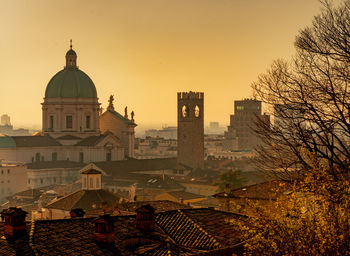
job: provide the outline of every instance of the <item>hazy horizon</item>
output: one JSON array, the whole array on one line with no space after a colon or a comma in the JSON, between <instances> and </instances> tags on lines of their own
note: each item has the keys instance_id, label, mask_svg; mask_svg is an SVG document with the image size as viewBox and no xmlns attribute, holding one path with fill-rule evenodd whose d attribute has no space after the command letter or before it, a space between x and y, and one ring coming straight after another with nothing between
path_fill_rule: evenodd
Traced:
<instances>
[{"instance_id":1,"label":"hazy horizon","mask_svg":"<svg viewBox=\"0 0 350 256\"><path fill-rule=\"evenodd\" d=\"M47 83L65 64L64 56L69 47L69 40L73 38L73 48L78 54L78 66L91 77L95 84L101 106L106 108L109 95L114 94L116 110L122 114L126 105L130 111L135 110L135 122L140 125L137 129L146 126L161 126L165 124L172 126L176 124L177 91L201 91L205 93L204 103L205 122L218 121L222 125L229 124L229 115L233 113L233 101L251 97L250 85L261 73L265 72L275 58L290 58L294 52L294 39L300 29L311 24L314 15L320 12L320 4L318 0L302 1L256 0L242 1L192 0L162 1L158 0L138 1L116 1L106 0L93 2L81 1L52 1L40 0L34 1L4 0L0 12L0 26L4 40L0 41L1 67L2 73L0 77L0 114L9 114L14 127L41 127L41 107Z\"/></svg>"}]
</instances>

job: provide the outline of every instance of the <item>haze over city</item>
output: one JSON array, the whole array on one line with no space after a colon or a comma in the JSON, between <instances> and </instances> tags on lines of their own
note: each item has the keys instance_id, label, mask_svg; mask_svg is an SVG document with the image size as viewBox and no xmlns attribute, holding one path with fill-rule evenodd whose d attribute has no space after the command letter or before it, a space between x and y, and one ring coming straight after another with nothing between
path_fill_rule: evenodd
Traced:
<instances>
[{"instance_id":1,"label":"haze over city","mask_svg":"<svg viewBox=\"0 0 350 256\"><path fill-rule=\"evenodd\" d=\"M270 0L52 0L0 0L0 57L0 255L12 256L115 255L125 256L192 255L242 256L246 255L275 256L285 255L298 256L350 255L350 0L298 0L292 1Z\"/></svg>"},{"instance_id":2,"label":"haze over city","mask_svg":"<svg viewBox=\"0 0 350 256\"><path fill-rule=\"evenodd\" d=\"M41 106L46 86L50 79L65 63L64 54L69 47L69 40L73 38L73 47L78 55L77 65L91 77L96 86L100 104L106 109L109 95L114 94L116 110L122 111L127 104L129 110L135 110L135 119L140 128L151 125L158 126L165 124L176 125L176 91L203 91L205 95L205 123L218 120L222 125L229 123L229 115L233 113L233 101L253 96L249 85L277 58L290 58L294 52L294 38L299 29L311 24L312 17L320 11L320 3L316 0L303 1L255 0L244 1L208 0L197 1L191 0L163 1L154 0L144 1L44 1L14 1L2 0L0 11L0 26L2 33L2 39L0 43L1 67L0 85L0 114L8 113L14 126L34 126L41 128Z\"/></svg>"}]
</instances>

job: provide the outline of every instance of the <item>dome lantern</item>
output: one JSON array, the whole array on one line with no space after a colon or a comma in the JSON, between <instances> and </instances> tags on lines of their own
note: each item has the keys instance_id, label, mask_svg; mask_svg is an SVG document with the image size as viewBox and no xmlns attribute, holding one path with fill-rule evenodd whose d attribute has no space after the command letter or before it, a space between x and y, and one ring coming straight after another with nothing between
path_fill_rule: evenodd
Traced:
<instances>
[{"instance_id":1,"label":"dome lantern","mask_svg":"<svg viewBox=\"0 0 350 256\"><path fill-rule=\"evenodd\" d=\"M72 48L72 40L70 40L70 50L67 52L65 58L66 56L66 67L64 68L69 69L76 69L77 67L76 62L77 58L77 54L76 53Z\"/></svg>"}]
</instances>

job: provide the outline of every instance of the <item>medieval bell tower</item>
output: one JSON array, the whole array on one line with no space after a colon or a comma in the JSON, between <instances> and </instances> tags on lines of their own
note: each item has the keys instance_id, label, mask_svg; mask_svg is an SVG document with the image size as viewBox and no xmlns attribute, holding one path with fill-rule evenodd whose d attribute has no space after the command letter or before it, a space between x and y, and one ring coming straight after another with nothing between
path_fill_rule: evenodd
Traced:
<instances>
[{"instance_id":1,"label":"medieval bell tower","mask_svg":"<svg viewBox=\"0 0 350 256\"><path fill-rule=\"evenodd\" d=\"M194 169L203 169L204 165L204 92L189 92L178 92L178 163Z\"/></svg>"}]
</instances>

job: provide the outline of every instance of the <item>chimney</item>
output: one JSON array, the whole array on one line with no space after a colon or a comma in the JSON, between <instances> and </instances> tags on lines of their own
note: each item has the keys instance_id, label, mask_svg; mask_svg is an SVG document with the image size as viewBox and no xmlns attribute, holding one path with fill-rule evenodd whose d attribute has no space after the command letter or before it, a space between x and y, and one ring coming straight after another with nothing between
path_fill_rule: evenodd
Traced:
<instances>
[{"instance_id":1,"label":"chimney","mask_svg":"<svg viewBox=\"0 0 350 256\"><path fill-rule=\"evenodd\" d=\"M136 210L137 215L136 216L136 226L141 232L146 233L150 233L154 230L155 226L155 210L151 205L147 204L148 205L144 205L137 209Z\"/></svg>"},{"instance_id":2,"label":"chimney","mask_svg":"<svg viewBox=\"0 0 350 256\"><path fill-rule=\"evenodd\" d=\"M115 238L114 235L114 222L113 218L109 215L106 214L101 216L97 219L94 221L95 225L95 230L94 234L95 240L98 244L99 243L106 245L114 245Z\"/></svg>"},{"instance_id":3,"label":"chimney","mask_svg":"<svg viewBox=\"0 0 350 256\"><path fill-rule=\"evenodd\" d=\"M230 186L230 184L226 184L224 192L225 192L225 194L229 195L231 191Z\"/></svg>"},{"instance_id":4,"label":"chimney","mask_svg":"<svg viewBox=\"0 0 350 256\"><path fill-rule=\"evenodd\" d=\"M70 214L71 218L80 218L84 217L85 213L83 209L81 208L74 208L76 209L72 209L70 212Z\"/></svg>"},{"instance_id":5,"label":"chimney","mask_svg":"<svg viewBox=\"0 0 350 256\"><path fill-rule=\"evenodd\" d=\"M20 208L15 207L11 207L1 212L1 220L5 222L4 225L4 236L9 240L15 240L26 236L27 235L26 226L25 220L27 213Z\"/></svg>"}]
</instances>

